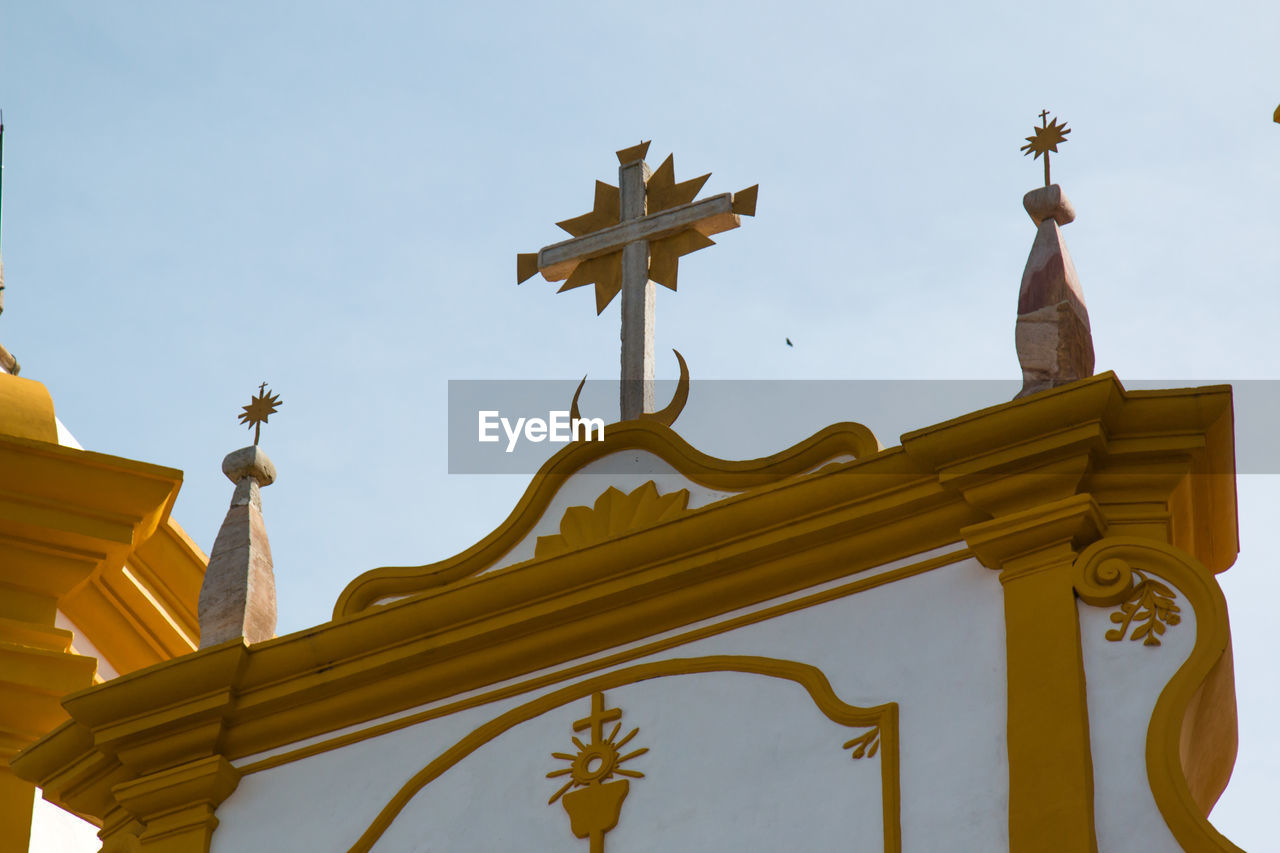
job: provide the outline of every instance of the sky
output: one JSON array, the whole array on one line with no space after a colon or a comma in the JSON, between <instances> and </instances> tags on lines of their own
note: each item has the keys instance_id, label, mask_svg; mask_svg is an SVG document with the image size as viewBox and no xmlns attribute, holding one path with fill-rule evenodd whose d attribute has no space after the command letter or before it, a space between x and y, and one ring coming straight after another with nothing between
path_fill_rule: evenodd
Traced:
<instances>
[{"instance_id":1,"label":"sky","mask_svg":"<svg viewBox=\"0 0 1280 853\"><path fill-rule=\"evenodd\" d=\"M678 180L712 172L703 196L760 184L758 215L681 264L680 290L657 295L658 375L673 377L678 347L696 380L1016 380L1013 334L1019 278L1035 232L1020 198L1043 181L1041 165L1018 152L1042 108L1073 128L1052 169L1078 214L1064 230L1088 302L1099 371L1174 386L1279 378L1274 332L1280 313L1280 128L1270 117L1280 99L1277 3L1071 3L593 2L97 4L0 0L0 109L4 110L3 244L7 293L0 340L53 395L59 416L85 448L183 469L186 480L173 515L207 552L232 494L220 459L251 440L235 417L263 380L284 399L261 438L280 475L262 496L276 566L281 634L325 621L346 582L374 566L431 563L470 546L507 516L529 476L449 474L445 432L449 380L561 380L617 376L618 302L597 318L589 288L560 295L541 278L515 286L515 255L562 239L553 223L588 210L594 180L616 181L616 150L651 138L650 165L674 151ZM1213 822L1244 849L1267 849L1280 756L1273 616L1280 545L1270 540L1280 502L1280 466L1265 459L1266 412L1237 402L1237 422L1258 439L1238 460L1241 558L1221 579L1232 617L1241 736L1235 775ZM839 412L798 409L774 430L704 429L686 435L701 451L728 456L772 454L837 418L867 422L887 447L922 423L919 406L862 407L851 398ZM586 394L583 405L603 412L611 401Z\"/></svg>"}]
</instances>

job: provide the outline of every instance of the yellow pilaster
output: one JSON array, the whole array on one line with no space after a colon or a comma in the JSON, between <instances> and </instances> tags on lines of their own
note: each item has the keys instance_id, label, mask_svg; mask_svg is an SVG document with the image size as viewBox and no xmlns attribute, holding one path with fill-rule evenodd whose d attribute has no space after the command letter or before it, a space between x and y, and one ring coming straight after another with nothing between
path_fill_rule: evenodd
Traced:
<instances>
[{"instance_id":1,"label":"yellow pilaster","mask_svg":"<svg viewBox=\"0 0 1280 853\"><path fill-rule=\"evenodd\" d=\"M1009 819L1010 853L1097 853L1093 807L1093 775L1085 682L1074 582L1074 562L1079 549L1097 538L1104 524L1097 506L1089 495L1079 495L965 528L964 537L983 564L999 571L1004 594L1007 658L1010 796Z\"/></svg>"},{"instance_id":2,"label":"yellow pilaster","mask_svg":"<svg viewBox=\"0 0 1280 853\"><path fill-rule=\"evenodd\" d=\"M58 597L94 567L92 561L79 554L66 554L11 539L0 533L0 850L25 851L28 847L35 786L16 777L8 766L15 754L68 718L59 703L64 695L92 685L97 660L71 653L71 632L54 627Z\"/></svg>"},{"instance_id":3,"label":"yellow pilaster","mask_svg":"<svg viewBox=\"0 0 1280 853\"><path fill-rule=\"evenodd\" d=\"M8 767L6 757L4 766L0 767L0 850L26 851L28 848L35 788L32 784L16 777Z\"/></svg>"}]
</instances>

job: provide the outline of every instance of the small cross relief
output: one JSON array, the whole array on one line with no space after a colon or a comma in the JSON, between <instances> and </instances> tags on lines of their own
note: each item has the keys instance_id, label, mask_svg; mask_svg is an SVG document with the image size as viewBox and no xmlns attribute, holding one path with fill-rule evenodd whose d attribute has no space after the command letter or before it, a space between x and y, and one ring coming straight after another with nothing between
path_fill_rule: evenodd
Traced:
<instances>
[{"instance_id":1,"label":"small cross relief","mask_svg":"<svg viewBox=\"0 0 1280 853\"><path fill-rule=\"evenodd\" d=\"M649 751L644 747L623 752L640 731L636 727L620 739L622 710L615 708L607 708L602 691L592 694L590 715L571 724L575 733L588 733L589 740L585 742L575 734L571 739L577 751L573 753L555 752L552 757L570 762L568 766L547 773L547 778L568 780L549 798L548 805L560 801L570 818L571 829L576 837L589 840L591 853L603 853L605 835L617 825L623 802L630 791L628 778L636 779L643 778L643 773L623 767L624 763ZM614 723L608 736L604 736L605 726Z\"/></svg>"}]
</instances>

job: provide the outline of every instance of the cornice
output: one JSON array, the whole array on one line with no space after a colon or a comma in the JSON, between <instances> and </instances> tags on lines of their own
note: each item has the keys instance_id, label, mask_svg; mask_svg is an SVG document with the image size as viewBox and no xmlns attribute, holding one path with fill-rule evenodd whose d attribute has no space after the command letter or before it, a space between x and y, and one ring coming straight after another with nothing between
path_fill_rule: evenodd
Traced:
<instances>
[{"instance_id":1,"label":"cornice","mask_svg":"<svg viewBox=\"0 0 1280 853\"><path fill-rule=\"evenodd\" d=\"M1229 389L1214 388L1171 392L1127 392L1107 374L904 435L902 445L804 473L863 440L860 433L838 424L768 463L715 463L657 424L626 424L617 431L621 445L652 450L695 481L722 488L736 482L738 494L620 537L482 574L474 574L531 527L565 477L620 445L578 444L552 458L499 531L456 557L424 567L369 572L347 588L332 622L248 647L234 641L164 663L71 697L65 705L75 720L15 759L16 772L100 818L111 806L110 786L162 761L197 760L215 752L231 761L523 675L961 540L961 531L1062 501L1062 523L1139 527L1158 539L1185 518L1193 528L1208 513L1211 527L1234 513L1234 491L1220 489L1222 479L1233 482ZM992 485L1020 473L1040 486L1001 492ZM1234 538L1218 530L1210 555L1233 556ZM1162 505L1169 524L1151 526L1151 513L1131 511L1149 503ZM1203 488L1185 485L1198 472L1220 480ZM1065 535L1072 550L1084 547L1093 533ZM409 596L374 608L367 603L393 593ZM173 753L164 743L188 744Z\"/></svg>"}]
</instances>

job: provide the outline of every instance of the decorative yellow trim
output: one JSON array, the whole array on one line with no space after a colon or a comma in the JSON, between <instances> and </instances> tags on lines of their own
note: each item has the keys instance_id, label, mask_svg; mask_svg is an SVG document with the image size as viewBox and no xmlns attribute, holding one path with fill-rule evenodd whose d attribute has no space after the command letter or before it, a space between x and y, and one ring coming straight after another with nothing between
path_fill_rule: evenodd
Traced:
<instances>
[{"instance_id":1,"label":"decorative yellow trim","mask_svg":"<svg viewBox=\"0 0 1280 853\"><path fill-rule=\"evenodd\" d=\"M627 450L643 450L654 454L697 484L726 491L741 491L795 476L839 455L863 458L879 451L878 441L866 427L851 423L834 424L784 452L754 460L738 461L721 460L699 452L668 427L649 421L630 421L613 426L603 442L571 442L543 465L510 515L494 532L463 552L442 562L420 566L379 568L360 575L345 588L333 610L335 618L363 611L382 599L426 591L479 572L496 561L531 531L566 479L585 466L605 456Z\"/></svg>"},{"instance_id":2,"label":"decorative yellow trim","mask_svg":"<svg viewBox=\"0 0 1280 853\"><path fill-rule=\"evenodd\" d=\"M1159 636L1166 631L1166 626L1178 625L1181 619L1179 606L1174 603L1175 593L1165 585L1144 575L1136 569L1132 572L1137 581L1126 600L1122 603L1119 611L1111 614L1110 619L1120 627L1106 631L1105 638L1110 641L1122 641L1132 624L1137 624L1130 639L1135 641L1142 638L1146 646L1161 646Z\"/></svg>"},{"instance_id":3,"label":"decorative yellow trim","mask_svg":"<svg viewBox=\"0 0 1280 853\"><path fill-rule=\"evenodd\" d=\"M590 732L590 740L585 742L575 735L570 738L577 749L576 753L553 752L551 757L570 762L569 766L558 768L546 774L546 778L560 781L560 777L568 777L548 800L548 806L560 801L570 819L571 830L576 837L589 839L591 853L604 853L604 836L617 825L623 803L629 792L629 779L642 779L646 774L637 770L623 767L623 763L650 752L647 747L633 747L626 754L622 752L639 732L638 726L619 739L622 729L622 709L606 707L603 692L597 691L592 696L592 709L587 718L573 722L574 733ZM611 722L616 723L608 736L604 735L604 725ZM615 775L629 778L616 779Z\"/></svg>"},{"instance_id":4,"label":"decorative yellow trim","mask_svg":"<svg viewBox=\"0 0 1280 853\"><path fill-rule=\"evenodd\" d=\"M674 636L560 671L542 675L459 701L395 719L253 762L239 768L243 775L249 775L340 748L464 710L507 698L666 650L868 590L959 562L972 556L968 550L958 550L818 593Z\"/></svg>"},{"instance_id":5,"label":"decorative yellow trim","mask_svg":"<svg viewBox=\"0 0 1280 853\"><path fill-rule=\"evenodd\" d=\"M31 783L19 778L6 766L0 763L0 849L11 851L27 851L28 847L35 793L35 788Z\"/></svg>"},{"instance_id":6,"label":"decorative yellow trim","mask_svg":"<svg viewBox=\"0 0 1280 853\"><path fill-rule=\"evenodd\" d=\"M67 718L60 699L93 684L97 661L71 651L72 633L54 626L60 608L84 631L85 627L64 605L104 577L121 572L137 544L153 536L171 508L181 480L181 472L57 445L52 406L43 385L0 375L0 433L0 476L0 827L0 848L25 850L33 800L31 783L18 781L7 766L16 752L53 730ZM114 650L122 645L114 633L85 631L99 649ZM140 618L156 619L155 610L138 607Z\"/></svg>"},{"instance_id":7,"label":"decorative yellow trim","mask_svg":"<svg viewBox=\"0 0 1280 853\"><path fill-rule=\"evenodd\" d=\"M222 756L214 755L185 762L115 786L113 790L116 799L144 827L137 835L139 853L208 853L212 835L219 822L214 813L217 807L238 786L239 774Z\"/></svg>"},{"instance_id":8,"label":"decorative yellow trim","mask_svg":"<svg viewBox=\"0 0 1280 853\"><path fill-rule=\"evenodd\" d=\"M1163 689L1155 707L1148 730L1146 753L1148 780L1160 811L1181 848L1189 853L1243 853L1211 825L1206 817L1227 783L1235 755L1236 736L1233 687L1230 678L1214 677L1224 666L1230 671L1229 627L1224 597L1210 569L1174 546L1136 537L1109 537L1096 542L1078 556L1078 574L1128 574L1120 569L1139 566L1172 582L1191 603L1195 615L1196 641L1190 656ZM1226 709L1229 713L1204 713L1204 709Z\"/></svg>"},{"instance_id":9,"label":"decorative yellow trim","mask_svg":"<svg viewBox=\"0 0 1280 853\"><path fill-rule=\"evenodd\" d=\"M602 691L649 679L677 675L727 671L758 674L792 681L804 688L816 706L833 722L850 727L876 726L880 731L881 751L882 810L886 853L900 853L901 843L898 725L898 705L890 703L867 708L849 705L838 698L821 669L799 662L751 656L709 656L652 662L606 673L563 688L508 711L481 726L419 771L400 788L347 853L367 853L414 796L430 783L483 745L517 725L574 700Z\"/></svg>"},{"instance_id":10,"label":"decorative yellow trim","mask_svg":"<svg viewBox=\"0 0 1280 853\"><path fill-rule=\"evenodd\" d=\"M656 483L651 480L627 494L611 486L597 498L592 507L576 506L567 509L561 521L559 534L538 537L535 550L535 559L541 559L602 542L608 539L674 519L686 511L689 497L688 489L684 489L664 495L658 495Z\"/></svg>"},{"instance_id":11,"label":"decorative yellow trim","mask_svg":"<svg viewBox=\"0 0 1280 853\"><path fill-rule=\"evenodd\" d=\"M118 673L123 674L193 652L200 646L196 604L208 558L170 518L127 557L127 563L102 566L61 599L59 608L81 629Z\"/></svg>"},{"instance_id":12,"label":"decorative yellow trim","mask_svg":"<svg viewBox=\"0 0 1280 853\"><path fill-rule=\"evenodd\" d=\"M855 760L863 758L873 758L879 750L881 743L881 731L879 726L875 726L863 734L852 739L843 744L843 749L852 749L851 758Z\"/></svg>"},{"instance_id":13,"label":"decorative yellow trim","mask_svg":"<svg viewBox=\"0 0 1280 853\"><path fill-rule=\"evenodd\" d=\"M349 586L336 621L252 647L227 643L109 682L65 702L73 720L19 755L13 766L25 779L40 780L49 799L100 819L117 809L111 783L195 753L193 742L235 761L421 706L437 706L416 719L444 715L467 705L614 664L656 637L714 618L956 541L958 531L987 522L989 538L1017 545L1020 523L1008 517L1038 508L1042 528L1031 541L1045 567L1023 560L1015 548L998 559L1017 565L1004 586L1050 597L1056 622L1076 580L1057 567L1099 532L1134 534L1182 544L1216 571L1230 565L1235 547L1230 395L1226 389L1126 393L1111 376L1099 376L904 436L903 447L805 475L836 454L813 450L814 461L792 458L798 474L739 485L743 492L656 526L575 551L476 575L530 530L563 480L596 456L561 455L539 476L504 526L470 551L438 565L369 576ZM1199 756L1186 779L1198 803L1232 765L1224 739L1234 731L1229 652L1186 680L1191 692L1176 708L1190 726L1186 749ZM402 723L393 721L256 762L245 773L290 761ZM639 449L662 445L673 453L680 445L651 424L631 423L619 427ZM582 454L614 451L595 442L579 444ZM403 593L410 598L371 608L369 602ZM766 609L744 618L759 620L782 611ZM1200 600L1179 586L1199 612Z\"/></svg>"},{"instance_id":14,"label":"decorative yellow trim","mask_svg":"<svg viewBox=\"0 0 1280 853\"><path fill-rule=\"evenodd\" d=\"M46 387L41 383L0 372L0 436L15 437L54 444L58 443L56 422L53 402Z\"/></svg>"}]
</instances>

